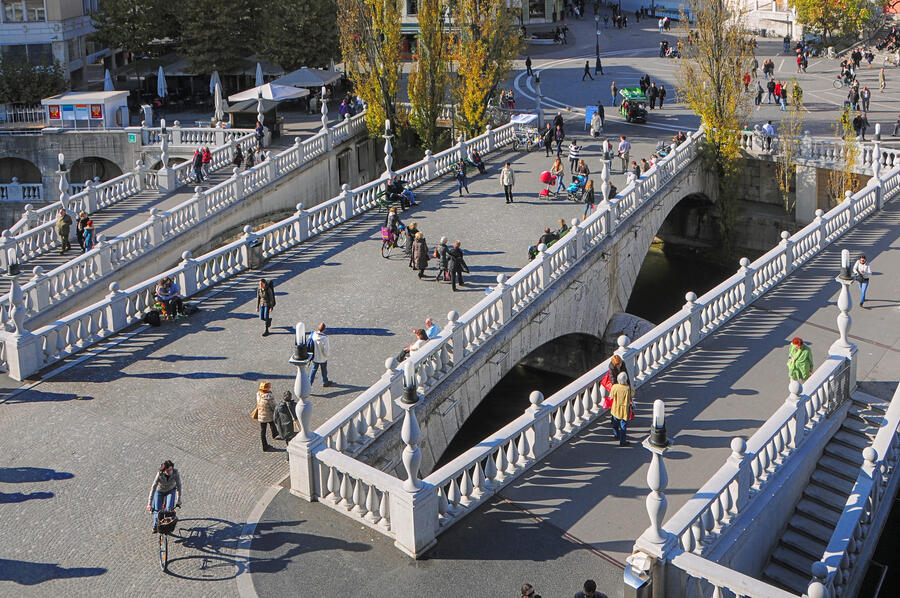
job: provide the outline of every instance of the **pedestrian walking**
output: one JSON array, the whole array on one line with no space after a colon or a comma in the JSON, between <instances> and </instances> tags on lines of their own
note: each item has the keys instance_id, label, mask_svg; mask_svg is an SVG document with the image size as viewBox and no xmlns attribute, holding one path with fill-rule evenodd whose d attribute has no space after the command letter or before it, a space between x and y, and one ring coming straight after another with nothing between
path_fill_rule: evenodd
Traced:
<instances>
[{"instance_id":1,"label":"pedestrian walking","mask_svg":"<svg viewBox=\"0 0 900 598\"><path fill-rule=\"evenodd\" d=\"M590 125L591 137L597 137L601 134L603 129L602 118L600 115L599 111L595 111L591 118Z\"/></svg>"},{"instance_id":2,"label":"pedestrian walking","mask_svg":"<svg viewBox=\"0 0 900 598\"><path fill-rule=\"evenodd\" d=\"M257 122L254 129L254 133L257 141L257 146L260 151L263 147L263 142L264 138L265 128L262 122L258 121Z\"/></svg>"},{"instance_id":3,"label":"pedestrian walking","mask_svg":"<svg viewBox=\"0 0 900 598\"><path fill-rule=\"evenodd\" d=\"M93 221L90 219L88 219L85 224L84 231L84 252L88 252L94 247L96 240L94 225Z\"/></svg>"},{"instance_id":4,"label":"pedestrian walking","mask_svg":"<svg viewBox=\"0 0 900 598\"><path fill-rule=\"evenodd\" d=\"M59 238L60 246L60 253L63 254L71 248L69 236L72 223L72 219L65 210L66 209L59 209L55 225L56 231Z\"/></svg>"},{"instance_id":5,"label":"pedestrian walking","mask_svg":"<svg viewBox=\"0 0 900 598\"><path fill-rule=\"evenodd\" d=\"M577 592L573 598L608 598L607 595L597 591L596 581L589 579L584 582L582 591Z\"/></svg>"},{"instance_id":6,"label":"pedestrian walking","mask_svg":"<svg viewBox=\"0 0 900 598\"><path fill-rule=\"evenodd\" d=\"M438 271L435 281L441 281L442 279L449 280L449 249L447 245L448 241L447 237L442 237L439 242L439 245L435 249L432 257L438 259Z\"/></svg>"},{"instance_id":7,"label":"pedestrian walking","mask_svg":"<svg viewBox=\"0 0 900 598\"><path fill-rule=\"evenodd\" d=\"M762 87L760 82L757 79L756 86L756 95L754 101L758 111L761 104L764 91L763 87Z\"/></svg>"},{"instance_id":8,"label":"pedestrian walking","mask_svg":"<svg viewBox=\"0 0 900 598\"><path fill-rule=\"evenodd\" d=\"M530 78L534 76L532 69L532 61L530 56L529 54L526 58L525 63L527 74Z\"/></svg>"},{"instance_id":9,"label":"pedestrian walking","mask_svg":"<svg viewBox=\"0 0 900 598\"><path fill-rule=\"evenodd\" d=\"M450 261L449 265L450 271L450 277L452 290L456 292L456 285L463 286L464 282L462 273L469 273L469 268L465 262L460 240L456 240L451 248L448 249Z\"/></svg>"},{"instance_id":10,"label":"pedestrian walking","mask_svg":"<svg viewBox=\"0 0 900 598\"><path fill-rule=\"evenodd\" d=\"M574 173L579 160L580 150L580 146L578 146L577 139L573 139L568 149L568 156L570 164L570 172Z\"/></svg>"},{"instance_id":11,"label":"pedestrian walking","mask_svg":"<svg viewBox=\"0 0 900 598\"><path fill-rule=\"evenodd\" d=\"M260 426L260 436L263 452L268 452L273 448L267 443L266 428L270 428L271 434L273 440L279 438L274 424L275 400L271 392L271 384L267 381L263 381L259 385L256 397L257 402L256 407L250 416L259 422Z\"/></svg>"},{"instance_id":12,"label":"pedestrian walking","mask_svg":"<svg viewBox=\"0 0 900 598\"><path fill-rule=\"evenodd\" d=\"M253 149L249 148L246 155L245 163L245 167L247 170L252 169L255 165L255 153Z\"/></svg>"},{"instance_id":13,"label":"pedestrian walking","mask_svg":"<svg viewBox=\"0 0 900 598\"><path fill-rule=\"evenodd\" d=\"M765 137L765 148L767 151L771 149L771 143L773 138L776 134L776 132L771 120L765 124L760 128Z\"/></svg>"},{"instance_id":14,"label":"pedestrian walking","mask_svg":"<svg viewBox=\"0 0 900 598\"><path fill-rule=\"evenodd\" d=\"M514 202L512 191L515 181L514 173L509 162L506 162L500 173L500 182L504 189L505 200L507 204L515 203Z\"/></svg>"},{"instance_id":15,"label":"pedestrian walking","mask_svg":"<svg viewBox=\"0 0 900 598\"><path fill-rule=\"evenodd\" d=\"M886 85L886 81L885 72L884 68L881 68L879 74L879 84L880 92L884 92Z\"/></svg>"},{"instance_id":16,"label":"pedestrian walking","mask_svg":"<svg viewBox=\"0 0 900 598\"><path fill-rule=\"evenodd\" d=\"M582 83L586 77L590 78L593 82L594 79L592 75L591 76L589 61L585 61L584 70L582 79Z\"/></svg>"},{"instance_id":17,"label":"pedestrian walking","mask_svg":"<svg viewBox=\"0 0 900 598\"><path fill-rule=\"evenodd\" d=\"M429 254L425 238L422 232L417 232L413 241L410 259L410 264L413 269L418 271L418 278L424 279L424 272L427 267L430 255Z\"/></svg>"},{"instance_id":18,"label":"pedestrian walking","mask_svg":"<svg viewBox=\"0 0 900 598\"><path fill-rule=\"evenodd\" d=\"M664 85L660 85L659 88L659 94L658 98L659 104L659 109L663 108L664 101L667 94L666 90Z\"/></svg>"},{"instance_id":19,"label":"pedestrian walking","mask_svg":"<svg viewBox=\"0 0 900 598\"><path fill-rule=\"evenodd\" d=\"M565 136L564 131L561 125L557 125L554 132L554 139L556 146L556 154L558 158L561 154L561 149Z\"/></svg>"},{"instance_id":20,"label":"pedestrian walking","mask_svg":"<svg viewBox=\"0 0 900 598\"><path fill-rule=\"evenodd\" d=\"M239 169L243 163L244 159L243 152L239 144L236 144L234 152L232 162L235 167Z\"/></svg>"},{"instance_id":21,"label":"pedestrian walking","mask_svg":"<svg viewBox=\"0 0 900 598\"><path fill-rule=\"evenodd\" d=\"M211 153L208 146L204 146L201 151L201 168L204 178L208 179L210 175L210 169L212 158Z\"/></svg>"},{"instance_id":22,"label":"pedestrian walking","mask_svg":"<svg viewBox=\"0 0 900 598\"><path fill-rule=\"evenodd\" d=\"M459 196L462 197L462 191L464 187L466 192L469 195L469 190L467 184L466 169L466 165L464 159L460 159L456 166L456 180L457 180Z\"/></svg>"},{"instance_id":23,"label":"pedestrian walking","mask_svg":"<svg viewBox=\"0 0 900 598\"><path fill-rule=\"evenodd\" d=\"M864 86L860 92L861 107L864 114L869 111L869 107L871 95L871 93L867 86Z\"/></svg>"},{"instance_id":24,"label":"pedestrian walking","mask_svg":"<svg viewBox=\"0 0 900 598\"><path fill-rule=\"evenodd\" d=\"M810 375L813 369L813 362L810 348L798 336L792 339L789 349L789 358L787 362L790 380L794 380L802 382L806 380Z\"/></svg>"},{"instance_id":25,"label":"pedestrian walking","mask_svg":"<svg viewBox=\"0 0 900 598\"><path fill-rule=\"evenodd\" d=\"M203 165L203 160L202 147L198 147L193 154L191 167L193 172L195 181L199 183L203 181L203 173L202 169Z\"/></svg>"},{"instance_id":26,"label":"pedestrian walking","mask_svg":"<svg viewBox=\"0 0 900 598\"><path fill-rule=\"evenodd\" d=\"M552 128L550 123L546 123L546 128L543 134L542 140L545 150L545 157L550 157L551 153L554 136L554 132Z\"/></svg>"},{"instance_id":27,"label":"pedestrian walking","mask_svg":"<svg viewBox=\"0 0 900 598\"><path fill-rule=\"evenodd\" d=\"M84 234L84 230L89 220L89 215L83 210L79 212L78 217L76 223L76 238L79 245L83 252L85 251Z\"/></svg>"},{"instance_id":28,"label":"pedestrian walking","mask_svg":"<svg viewBox=\"0 0 900 598\"><path fill-rule=\"evenodd\" d=\"M260 335L264 337L269 335L272 318L272 312L276 304L274 284L271 280L261 279L258 284L257 291L257 310L259 318L263 321L265 326L264 330Z\"/></svg>"},{"instance_id":29,"label":"pedestrian walking","mask_svg":"<svg viewBox=\"0 0 900 598\"><path fill-rule=\"evenodd\" d=\"M612 102L611 104L614 108L616 105L617 97L618 89L617 89L615 81L614 80L611 84L611 90Z\"/></svg>"},{"instance_id":30,"label":"pedestrian walking","mask_svg":"<svg viewBox=\"0 0 900 598\"><path fill-rule=\"evenodd\" d=\"M860 285L860 299L859 304L862 308L866 299L866 294L872 272L865 255L861 255L854 264L852 270L853 279Z\"/></svg>"},{"instance_id":31,"label":"pedestrian walking","mask_svg":"<svg viewBox=\"0 0 900 598\"><path fill-rule=\"evenodd\" d=\"M633 400L634 392L632 387L629 383L629 379L626 373L622 372L618 376L610 391L610 395L612 402L610 409L610 415L612 419L615 439L619 441L619 446L627 446L627 425L632 416L633 408Z\"/></svg>"},{"instance_id":32,"label":"pedestrian walking","mask_svg":"<svg viewBox=\"0 0 900 598\"><path fill-rule=\"evenodd\" d=\"M749 85L751 81L751 77L749 72L745 72L742 76L741 80L744 87L744 92L749 92Z\"/></svg>"},{"instance_id":33,"label":"pedestrian walking","mask_svg":"<svg viewBox=\"0 0 900 598\"><path fill-rule=\"evenodd\" d=\"M622 162L622 172L625 173L627 169L630 157L631 143L627 140L625 135L622 135L617 149L617 152Z\"/></svg>"},{"instance_id":34,"label":"pedestrian walking","mask_svg":"<svg viewBox=\"0 0 900 598\"><path fill-rule=\"evenodd\" d=\"M554 193L557 195L559 194L560 190L564 188L564 169L561 158L557 157L549 172L555 178L557 185L556 189Z\"/></svg>"},{"instance_id":35,"label":"pedestrian walking","mask_svg":"<svg viewBox=\"0 0 900 598\"><path fill-rule=\"evenodd\" d=\"M776 84L774 79L767 81L766 86L767 92L767 104L771 104L775 96Z\"/></svg>"},{"instance_id":36,"label":"pedestrian walking","mask_svg":"<svg viewBox=\"0 0 900 598\"><path fill-rule=\"evenodd\" d=\"M330 346L328 338L326 334L326 325L322 321L311 335L310 339L313 346L313 364L310 376L310 386L314 383L316 373L321 367L323 383L323 387L328 387L333 386L334 382L329 379L327 366L330 350Z\"/></svg>"},{"instance_id":37,"label":"pedestrian walking","mask_svg":"<svg viewBox=\"0 0 900 598\"><path fill-rule=\"evenodd\" d=\"M528 583L523 583L521 590L521 598L541 598L541 596L535 593L534 587Z\"/></svg>"},{"instance_id":38,"label":"pedestrian walking","mask_svg":"<svg viewBox=\"0 0 900 598\"><path fill-rule=\"evenodd\" d=\"M584 191L583 197L583 201L585 204L585 210L583 216L585 219L593 211L595 203L595 198L594 183L592 179L587 181Z\"/></svg>"},{"instance_id":39,"label":"pedestrian walking","mask_svg":"<svg viewBox=\"0 0 900 598\"><path fill-rule=\"evenodd\" d=\"M653 81L648 89L649 105L651 110L655 109L657 100L659 96L659 90Z\"/></svg>"}]
</instances>

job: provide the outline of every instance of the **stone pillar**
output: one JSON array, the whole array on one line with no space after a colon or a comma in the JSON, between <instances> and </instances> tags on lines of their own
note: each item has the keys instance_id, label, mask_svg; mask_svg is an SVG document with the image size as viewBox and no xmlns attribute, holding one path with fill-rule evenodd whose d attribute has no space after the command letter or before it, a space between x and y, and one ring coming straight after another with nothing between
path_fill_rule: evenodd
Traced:
<instances>
[{"instance_id":1,"label":"stone pillar","mask_svg":"<svg viewBox=\"0 0 900 598\"><path fill-rule=\"evenodd\" d=\"M248 269L258 269L262 263L261 249L257 244L258 236L254 233L251 225L244 225L243 232L241 250L241 263Z\"/></svg>"},{"instance_id":2,"label":"stone pillar","mask_svg":"<svg viewBox=\"0 0 900 598\"><path fill-rule=\"evenodd\" d=\"M110 331L118 331L123 329L128 325L126 309L127 295L124 291L121 291L118 282L111 282L108 287L109 293L106 298L107 300L106 313L107 317L106 320Z\"/></svg>"},{"instance_id":3,"label":"stone pillar","mask_svg":"<svg viewBox=\"0 0 900 598\"><path fill-rule=\"evenodd\" d=\"M782 266L782 270L785 276L786 276L792 273L794 269L793 261L794 257L793 246L794 248L794 243L790 238L790 234L786 231L782 231L781 236L782 241L779 244L783 252L782 256L783 261Z\"/></svg>"},{"instance_id":4,"label":"stone pillar","mask_svg":"<svg viewBox=\"0 0 900 598\"><path fill-rule=\"evenodd\" d=\"M532 431L526 433L529 444L533 451L535 460L538 460L550 452L550 444L549 439L550 435L550 431L549 407L543 404L544 398L543 394L538 391L534 391L529 395L530 407L525 410L534 420Z\"/></svg>"},{"instance_id":5,"label":"stone pillar","mask_svg":"<svg viewBox=\"0 0 900 598\"><path fill-rule=\"evenodd\" d=\"M546 254L547 246L543 243L538 244L538 254L534 260L537 265L539 272L540 287L543 291L551 284L551 275L550 262Z\"/></svg>"},{"instance_id":6,"label":"stone pillar","mask_svg":"<svg viewBox=\"0 0 900 598\"><path fill-rule=\"evenodd\" d=\"M449 311L447 317L449 322L442 331L444 335L451 339L453 363L453 367L457 366L462 360L465 354L466 343L465 336L465 330L463 326L458 323L458 312L454 311Z\"/></svg>"},{"instance_id":7,"label":"stone pillar","mask_svg":"<svg viewBox=\"0 0 900 598\"><path fill-rule=\"evenodd\" d=\"M234 187L235 198L239 200L243 199L244 195L244 183L242 173L240 172L238 167L233 167L232 171L233 189Z\"/></svg>"},{"instance_id":8,"label":"stone pillar","mask_svg":"<svg viewBox=\"0 0 900 598\"><path fill-rule=\"evenodd\" d=\"M312 360L311 355L304 359L298 359L296 353L288 362L297 367L293 390L297 400L296 415L299 426L298 434L288 444L288 452L290 464L291 493L313 502L317 496L315 464L315 454L325 447L325 440L311 429L311 415L312 405L308 400L311 389L309 378ZM305 331L302 323L297 323L297 336L305 337Z\"/></svg>"},{"instance_id":9,"label":"stone pillar","mask_svg":"<svg viewBox=\"0 0 900 598\"><path fill-rule=\"evenodd\" d=\"M7 188L8 200L12 202L19 202L23 201L23 196L22 185L18 181L18 177L12 177L11 182Z\"/></svg>"},{"instance_id":10,"label":"stone pillar","mask_svg":"<svg viewBox=\"0 0 900 598\"><path fill-rule=\"evenodd\" d=\"M690 346L694 346L700 341L701 337L702 320L701 315L702 307L696 304L697 295L693 292L688 292L685 296L686 302L682 309L688 315L689 327L689 342Z\"/></svg>"},{"instance_id":11,"label":"stone pillar","mask_svg":"<svg viewBox=\"0 0 900 598\"><path fill-rule=\"evenodd\" d=\"M385 408L384 418L385 422L393 422L397 414L397 404L394 402L403 396L403 373L398 369L398 361L394 358L389 358L385 360L385 373L381 376L388 384L389 391L388 398L382 403Z\"/></svg>"},{"instance_id":12,"label":"stone pillar","mask_svg":"<svg viewBox=\"0 0 900 598\"><path fill-rule=\"evenodd\" d=\"M10 314L13 328L12 332L5 335L6 354L9 376L15 380L21 381L38 370L42 364L41 339L24 328L25 313L24 294L14 276L11 280L9 296L12 307Z\"/></svg>"},{"instance_id":13,"label":"stone pillar","mask_svg":"<svg viewBox=\"0 0 900 598\"><path fill-rule=\"evenodd\" d=\"M426 150L424 159L425 161L426 175L426 179L429 181L433 180L436 176L435 167L435 162L431 150Z\"/></svg>"},{"instance_id":14,"label":"stone pillar","mask_svg":"<svg viewBox=\"0 0 900 598\"><path fill-rule=\"evenodd\" d=\"M796 164L795 192L795 219L798 224L805 225L813 221L817 204L818 190L818 179L816 166L812 165L804 165Z\"/></svg>"},{"instance_id":15,"label":"stone pillar","mask_svg":"<svg viewBox=\"0 0 900 598\"><path fill-rule=\"evenodd\" d=\"M636 384L638 375L636 359L637 351L628 346L631 341L627 335L620 335L617 339L618 348L615 350L615 354L619 355L623 360L627 370L631 378L631 385L636 388Z\"/></svg>"},{"instance_id":16,"label":"stone pillar","mask_svg":"<svg viewBox=\"0 0 900 598\"><path fill-rule=\"evenodd\" d=\"M382 176L390 180L393 176L392 164L393 162L391 140L393 136L390 131L390 127L391 125L390 120L385 120L385 133L382 137L385 139L384 152L385 154L384 161L386 169Z\"/></svg>"},{"instance_id":17,"label":"stone pillar","mask_svg":"<svg viewBox=\"0 0 900 598\"><path fill-rule=\"evenodd\" d=\"M495 290L500 293L501 315L500 325L504 325L510 322L512 317L512 287L506 283L507 277L503 274L499 274L497 277L497 286Z\"/></svg>"},{"instance_id":18,"label":"stone pillar","mask_svg":"<svg viewBox=\"0 0 900 598\"><path fill-rule=\"evenodd\" d=\"M90 215L97 211L98 201L98 192L94 181L89 180L85 182L84 210ZM138 177L139 182L143 177Z\"/></svg>"},{"instance_id":19,"label":"stone pillar","mask_svg":"<svg viewBox=\"0 0 900 598\"><path fill-rule=\"evenodd\" d=\"M308 218L304 210L304 204L299 202L296 206L294 232L296 239L300 242L304 241L309 238L308 225Z\"/></svg>"},{"instance_id":20,"label":"stone pillar","mask_svg":"<svg viewBox=\"0 0 900 598\"><path fill-rule=\"evenodd\" d=\"M740 259L740 267L738 272L743 275L742 292L742 304L745 306L749 305L754 299L754 289L755 287L753 279L755 271L750 265L751 263L749 259L745 257Z\"/></svg>"},{"instance_id":21,"label":"stone pillar","mask_svg":"<svg viewBox=\"0 0 900 598\"><path fill-rule=\"evenodd\" d=\"M158 186L160 192L165 194L173 192L177 189L178 184L174 170L168 166L169 157L168 152L168 133L165 119L161 119L160 122L161 129L160 134L160 153L161 167L157 174Z\"/></svg>"},{"instance_id":22,"label":"stone pillar","mask_svg":"<svg viewBox=\"0 0 900 598\"><path fill-rule=\"evenodd\" d=\"M162 219L159 215L159 210L155 207L150 209L150 214L148 219L151 245L155 248L161 246L163 239Z\"/></svg>"},{"instance_id":23,"label":"stone pillar","mask_svg":"<svg viewBox=\"0 0 900 598\"><path fill-rule=\"evenodd\" d=\"M849 333L852 321L850 314L852 303L849 289L853 281L850 277L844 278L843 274L849 274L850 261L849 252L846 248L842 252L842 273L834 279L841 285L837 302L839 313L836 319L840 335L839 339L832 344L829 350L829 354L847 358L850 362L850 390L855 389L857 378L857 361L858 347L849 341Z\"/></svg>"},{"instance_id":24,"label":"stone pillar","mask_svg":"<svg viewBox=\"0 0 900 598\"><path fill-rule=\"evenodd\" d=\"M11 235L10 230L4 230L0 235L0 272L7 273L10 263L18 263L18 259L15 254L16 250L16 244ZM10 253L13 252L13 260L10 259Z\"/></svg>"},{"instance_id":25,"label":"stone pillar","mask_svg":"<svg viewBox=\"0 0 900 598\"><path fill-rule=\"evenodd\" d=\"M737 475L735 479L732 483L732 495L736 512L740 513L748 502L753 479L751 464L752 457L746 454L746 441L740 437L734 437L730 444L732 451L727 463L737 471Z\"/></svg>"},{"instance_id":26,"label":"stone pillar","mask_svg":"<svg viewBox=\"0 0 900 598\"><path fill-rule=\"evenodd\" d=\"M58 196L62 208L68 212L70 212L69 203L69 190L68 171L65 164L65 158L63 153L59 153L58 158L59 168L57 172L58 178Z\"/></svg>"},{"instance_id":27,"label":"stone pillar","mask_svg":"<svg viewBox=\"0 0 900 598\"><path fill-rule=\"evenodd\" d=\"M188 297L194 295L199 290L198 285L196 261L192 259L192 254L189 250L182 253L182 261L179 265L181 269L178 275L179 283L183 296Z\"/></svg>"},{"instance_id":28,"label":"stone pillar","mask_svg":"<svg viewBox=\"0 0 900 598\"><path fill-rule=\"evenodd\" d=\"M807 411L802 396L802 385L799 381L793 380L789 382L789 394L785 402L789 406L794 410L795 415L789 423L789 427L791 438L789 446L795 448L798 446L803 435L807 419Z\"/></svg>"},{"instance_id":29,"label":"stone pillar","mask_svg":"<svg viewBox=\"0 0 900 598\"><path fill-rule=\"evenodd\" d=\"M35 266L33 270L33 276L31 281L32 285L32 309L34 313L39 313L50 305L48 277L44 273L42 266Z\"/></svg>"},{"instance_id":30,"label":"stone pillar","mask_svg":"<svg viewBox=\"0 0 900 598\"><path fill-rule=\"evenodd\" d=\"M495 136L492 128L489 124L486 127L487 142L487 146L486 151L488 153L492 152L495 148Z\"/></svg>"},{"instance_id":31,"label":"stone pillar","mask_svg":"<svg viewBox=\"0 0 900 598\"><path fill-rule=\"evenodd\" d=\"M463 135L460 135L457 140L458 142L457 147L459 160L468 161L468 155L467 144L465 140Z\"/></svg>"},{"instance_id":32,"label":"stone pillar","mask_svg":"<svg viewBox=\"0 0 900 598\"><path fill-rule=\"evenodd\" d=\"M207 217L207 208L205 199L203 195L203 188L197 185L194 189L194 195L192 196L193 210L193 215L196 223L202 222Z\"/></svg>"},{"instance_id":33,"label":"stone pillar","mask_svg":"<svg viewBox=\"0 0 900 598\"><path fill-rule=\"evenodd\" d=\"M109 274L113 271L111 260L112 260L112 248L111 244L107 242L106 236L102 233L97 235L97 242L93 249L99 272L101 276Z\"/></svg>"},{"instance_id":34,"label":"stone pillar","mask_svg":"<svg viewBox=\"0 0 900 598\"><path fill-rule=\"evenodd\" d=\"M345 183L341 188L341 201L342 217L344 221L348 220L354 216L353 197L353 193L351 190L349 185Z\"/></svg>"}]
</instances>

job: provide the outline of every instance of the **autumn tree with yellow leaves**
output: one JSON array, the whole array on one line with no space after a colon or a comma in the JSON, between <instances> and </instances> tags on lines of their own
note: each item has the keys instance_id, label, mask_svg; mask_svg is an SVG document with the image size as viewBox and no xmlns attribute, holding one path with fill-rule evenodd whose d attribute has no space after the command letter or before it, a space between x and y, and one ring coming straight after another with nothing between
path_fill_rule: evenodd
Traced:
<instances>
[{"instance_id":1,"label":"autumn tree with yellow leaves","mask_svg":"<svg viewBox=\"0 0 900 598\"><path fill-rule=\"evenodd\" d=\"M426 149L435 149L439 131L437 121L445 101L449 79L447 50L442 10L443 4L441 0L419 0L418 13L419 34L417 38L417 48L413 68L409 75L408 90L411 105L410 120Z\"/></svg>"},{"instance_id":2,"label":"autumn tree with yellow leaves","mask_svg":"<svg viewBox=\"0 0 900 598\"><path fill-rule=\"evenodd\" d=\"M457 104L456 123L469 136L475 136L483 132L487 123L487 109L489 101L496 94L498 86L510 74L512 60L521 52L523 41L515 25L515 15L520 14L521 6L515 0L508 6L506 0L458 0L454 3L451 28L453 36L452 45L457 77L451 89Z\"/></svg>"},{"instance_id":3,"label":"autumn tree with yellow leaves","mask_svg":"<svg viewBox=\"0 0 900 598\"><path fill-rule=\"evenodd\" d=\"M400 0L338 0L338 13L341 49L347 75L353 81L356 91L367 104L366 120L370 135L377 136L382 135L385 119L396 120L396 101L401 68L400 59Z\"/></svg>"},{"instance_id":4,"label":"autumn tree with yellow leaves","mask_svg":"<svg viewBox=\"0 0 900 598\"><path fill-rule=\"evenodd\" d=\"M677 76L679 99L700 116L705 132L705 153L710 168L716 175L718 187L717 203L720 236L724 249L729 250L733 245L732 240L736 217L734 194L740 177L740 132L749 114L749 95L744 93L741 78L752 58L751 46L739 18L740 8L733 0L691 0L693 24L688 24L687 17L680 19L685 25L682 34L682 56L679 60Z\"/></svg>"}]
</instances>

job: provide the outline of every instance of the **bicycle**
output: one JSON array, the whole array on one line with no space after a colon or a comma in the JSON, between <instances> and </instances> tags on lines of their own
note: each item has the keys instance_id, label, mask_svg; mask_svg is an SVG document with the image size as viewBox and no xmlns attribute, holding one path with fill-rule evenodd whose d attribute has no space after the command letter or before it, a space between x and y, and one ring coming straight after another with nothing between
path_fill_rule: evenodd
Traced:
<instances>
[{"instance_id":1,"label":"bicycle","mask_svg":"<svg viewBox=\"0 0 900 598\"><path fill-rule=\"evenodd\" d=\"M405 247L408 239L408 234L405 225L401 225L399 228L399 234L395 236L392 230L383 225L381 228L382 243L381 248L381 254L383 258L388 259L393 250L398 247Z\"/></svg>"},{"instance_id":2,"label":"bicycle","mask_svg":"<svg viewBox=\"0 0 900 598\"><path fill-rule=\"evenodd\" d=\"M170 511L164 509L159 511L157 519L158 555L160 567L163 572L167 572L168 556L168 539L176 527L178 519L174 509ZM176 505L175 509L179 508Z\"/></svg>"},{"instance_id":3,"label":"bicycle","mask_svg":"<svg viewBox=\"0 0 900 598\"><path fill-rule=\"evenodd\" d=\"M832 84L835 89L839 89L843 87L850 87L854 84L852 82L848 82L843 78L839 74L832 82Z\"/></svg>"}]
</instances>

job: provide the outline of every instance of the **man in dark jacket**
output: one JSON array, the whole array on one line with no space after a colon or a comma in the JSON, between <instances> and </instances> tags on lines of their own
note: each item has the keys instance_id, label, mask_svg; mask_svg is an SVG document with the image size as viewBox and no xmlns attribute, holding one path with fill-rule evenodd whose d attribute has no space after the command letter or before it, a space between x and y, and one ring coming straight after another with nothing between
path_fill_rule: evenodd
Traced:
<instances>
[{"instance_id":1,"label":"man in dark jacket","mask_svg":"<svg viewBox=\"0 0 900 598\"><path fill-rule=\"evenodd\" d=\"M771 104L773 100L776 85L774 79L772 79L767 82L766 86L767 90L767 104Z\"/></svg>"},{"instance_id":2,"label":"man in dark jacket","mask_svg":"<svg viewBox=\"0 0 900 598\"><path fill-rule=\"evenodd\" d=\"M69 236L70 236L70 228L72 224L72 218L64 209L60 209L56 220L55 227L60 240L61 255L63 254L71 248Z\"/></svg>"},{"instance_id":3,"label":"man in dark jacket","mask_svg":"<svg viewBox=\"0 0 900 598\"><path fill-rule=\"evenodd\" d=\"M652 82L648 90L649 106L651 110L655 108L657 99L659 95L659 91L654 82Z\"/></svg>"},{"instance_id":4,"label":"man in dark jacket","mask_svg":"<svg viewBox=\"0 0 900 598\"><path fill-rule=\"evenodd\" d=\"M202 168L203 164L203 156L202 149L198 148L195 152L193 156L192 163L192 169L197 183L202 182L203 178Z\"/></svg>"},{"instance_id":5,"label":"man in dark jacket","mask_svg":"<svg viewBox=\"0 0 900 598\"><path fill-rule=\"evenodd\" d=\"M555 132L555 130L558 125L564 132L564 127L565 129L563 118L558 111L552 122L552 128Z\"/></svg>"},{"instance_id":6,"label":"man in dark jacket","mask_svg":"<svg viewBox=\"0 0 900 598\"><path fill-rule=\"evenodd\" d=\"M543 134L542 142L543 142L545 149L545 156L550 158L554 137L554 131L550 123L546 123L546 128Z\"/></svg>"},{"instance_id":7,"label":"man in dark jacket","mask_svg":"<svg viewBox=\"0 0 900 598\"><path fill-rule=\"evenodd\" d=\"M449 249L447 245L447 238L443 236L435 250L438 260L439 258L438 273L436 279L437 281L441 281L444 276L449 270Z\"/></svg>"},{"instance_id":8,"label":"man in dark jacket","mask_svg":"<svg viewBox=\"0 0 900 598\"><path fill-rule=\"evenodd\" d=\"M464 285L462 274L469 271L464 259L461 247L461 241L455 240L453 247L446 249L450 259L449 265L452 289L455 293L457 281L460 286Z\"/></svg>"}]
</instances>

